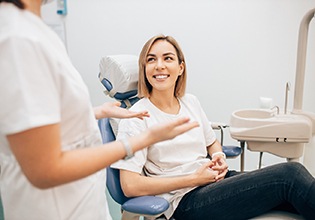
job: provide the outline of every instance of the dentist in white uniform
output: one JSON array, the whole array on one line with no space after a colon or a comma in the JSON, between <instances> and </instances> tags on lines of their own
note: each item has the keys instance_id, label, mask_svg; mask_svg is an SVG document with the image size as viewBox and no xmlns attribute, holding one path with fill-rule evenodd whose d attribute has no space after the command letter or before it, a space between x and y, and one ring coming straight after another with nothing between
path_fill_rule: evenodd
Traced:
<instances>
[{"instance_id":1,"label":"dentist in white uniform","mask_svg":"<svg viewBox=\"0 0 315 220\"><path fill-rule=\"evenodd\" d=\"M167 124L154 127L137 136L127 139L128 145L121 142L113 142L102 146L96 119L107 117L127 118L134 117L142 118L149 117L148 112L132 112L119 108L115 103L106 103L94 109L91 105L88 90L80 75L72 64L62 43L57 35L48 27L44 24L40 17L41 4L48 1L34 0L0 0L0 114L0 187L5 219L10 220L28 219L59 220L102 220L111 219L105 195L106 174L104 168L116 161L125 157L128 151L135 152L157 142L172 138L198 125L186 118Z\"/></svg>"}]
</instances>

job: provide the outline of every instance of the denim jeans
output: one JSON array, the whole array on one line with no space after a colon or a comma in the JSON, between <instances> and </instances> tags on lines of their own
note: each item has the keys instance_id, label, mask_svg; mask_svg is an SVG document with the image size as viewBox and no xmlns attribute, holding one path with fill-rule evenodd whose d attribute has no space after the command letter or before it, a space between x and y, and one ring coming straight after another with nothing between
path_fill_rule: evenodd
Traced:
<instances>
[{"instance_id":1,"label":"denim jeans","mask_svg":"<svg viewBox=\"0 0 315 220\"><path fill-rule=\"evenodd\" d=\"M174 214L175 220L214 220L218 219L227 220L248 219L262 214L276 208L282 207L286 207L301 214L306 219L315 219L315 180L307 170L301 164L294 162L289 162L270 166L265 168L245 173L240 173L229 171L224 180L197 188L185 195L180 202Z\"/></svg>"}]
</instances>

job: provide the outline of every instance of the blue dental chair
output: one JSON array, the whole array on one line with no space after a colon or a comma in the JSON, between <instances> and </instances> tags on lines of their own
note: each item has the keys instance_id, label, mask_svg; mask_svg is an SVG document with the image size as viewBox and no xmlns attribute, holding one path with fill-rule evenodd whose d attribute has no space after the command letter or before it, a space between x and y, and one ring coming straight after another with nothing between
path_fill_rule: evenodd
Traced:
<instances>
[{"instance_id":1,"label":"blue dental chair","mask_svg":"<svg viewBox=\"0 0 315 220\"><path fill-rule=\"evenodd\" d=\"M105 89L104 93L112 98L113 98L121 103L121 107L126 108L130 107L140 99L137 96L138 69L137 64L137 57L132 55L120 55L116 56L111 56L103 58L100 63L100 71L99 78ZM109 167L107 169L107 179L106 186L110 195L114 201L121 205L122 216L121 220L135 220L142 216L146 219L156 219L165 211L170 207L168 201L160 197L150 196L142 196L133 198L129 198L125 196L121 188L119 170ZM102 138L103 143L107 143L115 140L115 128L113 129L109 119L105 118L99 120L98 123ZM102 75L104 73L106 77Z\"/></svg>"},{"instance_id":2,"label":"blue dental chair","mask_svg":"<svg viewBox=\"0 0 315 220\"><path fill-rule=\"evenodd\" d=\"M139 219L140 216L146 216L148 219L157 217L161 215L164 211L168 209L169 205L168 201L162 198L153 196L144 196L132 198L129 198L125 196L121 188L120 183L119 170L109 167L107 169L107 180L106 185L110 195L117 203L121 205L122 213L122 220L126 220ZM101 132L103 143L107 143L115 140L115 136L112 129L108 119L105 118L98 121L99 128Z\"/></svg>"}]
</instances>

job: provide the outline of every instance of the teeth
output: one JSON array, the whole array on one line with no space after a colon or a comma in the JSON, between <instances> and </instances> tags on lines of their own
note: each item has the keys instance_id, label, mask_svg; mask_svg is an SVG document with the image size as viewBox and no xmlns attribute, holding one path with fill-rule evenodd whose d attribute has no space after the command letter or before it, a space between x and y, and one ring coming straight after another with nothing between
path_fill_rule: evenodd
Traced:
<instances>
[{"instance_id":1,"label":"teeth","mask_svg":"<svg viewBox=\"0 0 315 220\"><path fill-rule=\"evenodd\" d=\"M167 75L158 75L154 77L158 79L163 79L167 78Z\"/></svg>"}]
</instances>

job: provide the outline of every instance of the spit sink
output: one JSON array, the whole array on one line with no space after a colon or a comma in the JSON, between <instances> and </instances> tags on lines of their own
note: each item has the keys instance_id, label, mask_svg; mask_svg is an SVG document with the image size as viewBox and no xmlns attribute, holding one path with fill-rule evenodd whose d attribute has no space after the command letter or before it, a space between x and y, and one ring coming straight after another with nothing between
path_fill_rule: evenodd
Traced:
<instances>
[{"instance_id":1,"label":"spit sink","mask_svg":"<svg viewBox=\"0 0 315 220\"><path fill-rule=\"evenodd\" d=\"M233 112L230 121L230 129L231 137L237 140L246 142L249 150L263 152L267 152L290 159L296 159L302 156L303 152L304 144L309 142L312 136L312 122L306 117L301 115L289 114L278 114L277 112L267 109L242 109Z\"/></svg>"}]
</instances>

